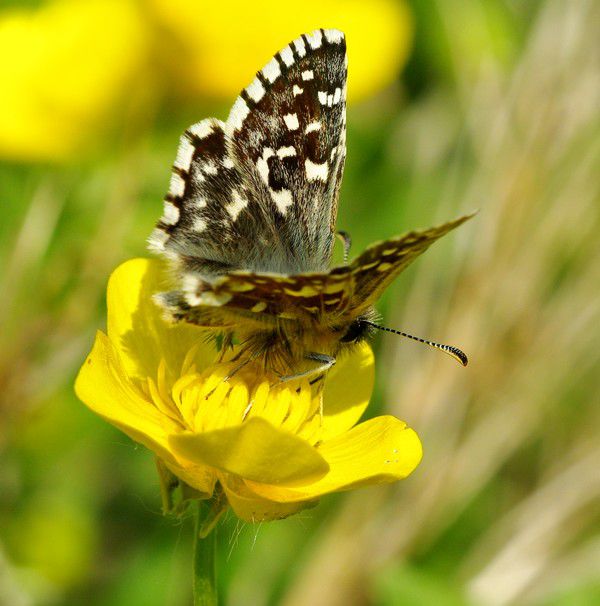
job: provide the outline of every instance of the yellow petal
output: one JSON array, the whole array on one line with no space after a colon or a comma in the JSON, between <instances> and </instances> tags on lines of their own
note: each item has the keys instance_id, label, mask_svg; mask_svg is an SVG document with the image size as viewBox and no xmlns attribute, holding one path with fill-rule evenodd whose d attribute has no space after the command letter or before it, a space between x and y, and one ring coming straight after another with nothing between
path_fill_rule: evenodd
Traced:
<instances>
[{"instance_id":1,"label":"yellow petal","mask_svg":"<svg viewBox=\"0 0 600 606\"><path fill-rule=\"evenodd\" d=\"M75 383L75 391L78 397L92 410L120 429L136 441L140 442L168 462L177 462L170 451L167 435L178 429L177 425L157 409L132 385L127 376L117 353L106 335L98 331L92 350L81 368Z\"/></svg>"},{"instance_id":2,"label":"yellow petal","mask_svg":"<svg viewBox=\"0 0 600 606\"><path fill-rule=\"evenodd\" d=\"M0 71L2 90L0 97L0 156L25 160L60 161L77 156L83 150L94 146L94 142L105 139L103 127L114 112L121 115L129 109L126 98L140 99L130 91L140 88L141 81L148 85L147 72L143 69L147 48L146 30L134 2L119 0L55 0L41 3L40 9L11 8L7 10L3 2L0 17ZM106 32L110 23L110 37Z\"/></svg>"},{"instance_id":3,"label":"yellow petal","mask_svg":"<svg viewBox=\"0 0 600 606\"><path fill-rule=\"evenodd\" d=\"M169 436L169 443L173 451L183 458L191 462L208 465L215 468L241 477L271 484L278 484L299 481L311 481L326 474L329 468L321 455L307 443L291 433L277 429L264 419L255 417L240 425L198 434L182 433Z\"/></svg>"},{"instance_id":4,"label":"yellow petal","mask_svg":"<svg viewBox=\"0 0 600 606\"><path fill-rule=\"evenodd\" d=\"M341 356L337 363L328 373L323 396L323 419L321 439L324 442L333 437L344 432L356 424L367 406L373 390L374 380L374 358L373 353L369 345L363 342L348 353Z\"/></svg>"},{"instance_id":5,"label":"yellow petal","mask_svg":"<svg viewBox=\"0 0 600 606\"><path fill-rule=\"evenodd\" d=\"M216 354L214 345L206 340L207 332L187 323L171 324L163 319L161 309L154 303L152 296L168 287L163 264L156 260L138 258L127 261L118 267L110 277L107 292L108 320L108 336L120 352L127 374L140 378L156 377L160 359L164 358L168 369L173 377L179 377L187 352L194 346L198 348L195 358L196 365L200 372L215 360Z\"/></svg>"},{"instance_id":6,"label":"yellow petal","mask_svg":"<svg viewBox=\"0 0 600 606\"><path fill-rule=\"evenodd\" d=\"M241 479L223 473L220 479L221 484L226 494L228 502L238 517L249 522L258 522L282 519L294 514L303 509L315 506L317 501L307 501L292 503L279 503L267 500L259 497L248 489Z\"/></svg>"},{"instance_id":7,"label":"yellow petal","mask_svg":"<svg viewBox=\"0 0 600 606\"><path fill-rule=\"evenodd\" d=\"M212 496L217 477L213 469L203 465L194 465L182 464L180 465L168 462L164 462L170 471L190 486L201 492L201 498L209 498Z\"/></svg>"},{"instance_id":8,"label":"yellow petal","mask_svg":"<svg viewBox=\"0 0 600 606\"><path fill-rule=\"evenodd\" d=\"M75 387L76 394L89 408L122 431L134 440L144 445L162 458L169 469L188 484L207 496L212 494L216 478L213 470L203 465L191 464L176 458L171 451L168 441L168 434L180 430L180 426L153 406L135 387L126 375L120 358L106 335L98 331L92 350L81 369L76 380Z\"/></svg>"},{"instance_id":9,"label":"yellow petal","mask_svg":"<svg viewBox=\"0 0 600 606\"><path fill-rule=\"evenodd\" d=\"M330 472L315 482L305 483L296 482L294 486L270 486L246 480L246 483L252 491L266 499L283 502L313 499L330 492L350 489L370 484L389 483L406 477L415 469L422 457L422 447L417 434L404 423L391 416L382 416L367 421L321 445L318 449L320 453L330 466Z\"/></svg>"}]
</instances>

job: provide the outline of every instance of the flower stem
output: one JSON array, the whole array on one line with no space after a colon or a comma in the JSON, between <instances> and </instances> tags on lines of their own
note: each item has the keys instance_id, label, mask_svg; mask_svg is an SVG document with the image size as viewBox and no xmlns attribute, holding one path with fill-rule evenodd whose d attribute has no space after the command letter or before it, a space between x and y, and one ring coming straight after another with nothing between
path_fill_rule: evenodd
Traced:
<instances>
[{"instance_id":1,"label":"flower stem","mask_svg":"<svg viewBox=\"0 0 600 606\"><path fill-rule=\"evenodd\" d=\"M208 506L203 502L199 500L195 502L194 556L193 601L194 606L217 606L216 565L216 555L217 533L214 528L207 533L204 531L206 520L211 514Z\"/></svg>"}]
</instances>

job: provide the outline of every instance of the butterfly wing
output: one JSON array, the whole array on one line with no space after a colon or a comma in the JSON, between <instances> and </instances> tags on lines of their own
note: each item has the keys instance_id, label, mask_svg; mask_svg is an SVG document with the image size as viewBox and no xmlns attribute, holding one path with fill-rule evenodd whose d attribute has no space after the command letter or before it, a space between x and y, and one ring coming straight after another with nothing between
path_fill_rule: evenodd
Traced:
<instances>
[{"instance_id":1,"label":"butterfly wing","mask_svg":"<svg viewBox=\"0 0 600 606\"><path fill-rule=\"evenodd\" d=\"M281 50L257 75L254 81L244 89L234 104L226 123L213 119L205 120L189 128L181 138L162 217L150 238L150 247L175 261L183 275L210 279L236 269L265 272L294 273L325 270L330 262L338 196L345 156L346 53L344 35L336 30L319 30L310 35L303 35Z\"/></svg>"},{"instance_id":2,"label":"butterfly wing","mask_svg":"<svg viewBox=\"0 0 600 606\"><path fill-rule=\"evenodd\" d=\"M356 317L374 304L389 285L408 265L424 252L438 239L474 216L470 214L458 218L452 221L425 230L411 231L401 236L371 245L358 257L351 263L350 268L353 279L353 297L348 312L352 317Z\"/></svg>"},{"instance_id":3,"label":"butterfly wing","mask_svg":"<svg viewBox=\"0 0 600 606\"><path fill-rule=\"evenodd\" d=\"M270 229L262 234L268 242L260 251L260 259L248 267L255 270L294 274L295 273L326 270L329 265L334 239L338 194L344 168L346 129L345 109L347 68L345 39L340 31L322 29L298 38L275 55L237 99L228 118L231 154L244 177L249 190L270 222Z\"/></svg>"},{"instance_id":4,"label":"butterfly wing","mask_svg":"<svg viewBox=\"0 0 600 606\"><path fill-rule=\"evenodd\" d=\"M322 324L337 324L349 322L360 315L374 304L388 285L414 260L438 239L474 216L466 215L442 225L421 231L411 231L401 236L371 245L349 266L336 267L327 272L287 275L245 272L232 272L219 278L211 283L190 280L187 284L186 300L195 306L220 307L285 318L310 318Z\"/></svg>"},{"instance_id":5,"label":"butterfly wing","mask_svg":"<svg viewBox=\"0 0 600 606\"><path fill-rule=\"evenodd\" d=\"M342 267L326 272L304 273L291 275L245 272L232 272L222 276L209 283L189 280L185 286L185 299L191 306L204 308L216 307L287 319L312 319L317 320L345 309L349 307L352 294L352 275L349 267Z\"/></svg>"}]
</instances>

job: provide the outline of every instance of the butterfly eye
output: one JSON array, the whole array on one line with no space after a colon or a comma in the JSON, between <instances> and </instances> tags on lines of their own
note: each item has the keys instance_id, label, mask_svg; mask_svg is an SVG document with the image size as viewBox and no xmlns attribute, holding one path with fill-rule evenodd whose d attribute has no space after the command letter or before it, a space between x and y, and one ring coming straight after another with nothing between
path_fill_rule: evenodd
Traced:
<instances>
[{"instance_id":1,"label":"butterfly eye","mask_svg":"<svg viewBox=\"0 0 600 606\"><path fill-rule=\"evenodd\" d=\"M346 332L340 341L345 343L356 342L364 338L369 331L369 325L362 320L358 319L353 321L348 327Z\"/></svg>"}]
</instances>

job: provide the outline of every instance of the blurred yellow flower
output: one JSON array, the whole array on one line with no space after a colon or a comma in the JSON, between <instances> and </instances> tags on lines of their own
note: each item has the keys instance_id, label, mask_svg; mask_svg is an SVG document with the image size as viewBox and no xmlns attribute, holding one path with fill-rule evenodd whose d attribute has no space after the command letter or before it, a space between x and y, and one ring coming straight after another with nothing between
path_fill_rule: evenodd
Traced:
<instances>
[{"instance_id":1,"label":"blurred yellow flower","mask_svg":"<svg viewBox=\"0 0 600 606\"><path fill-rule=\"evenodd\" d=\"M409 475L421 460L421 444L415 432L392 416L381 416L356 425L368 403L374 382L373 355L366 343L341 360L328 375L322 396L307 381L282 384L259 367L249 364L229 379L225 379L235 363L219 363L206 331L188 324L166 324L150 297L165 284L160 262L134 258L116 269L108 284L108 335L99 332L92 350L81 369L76 382L76 394L89 408L156 453L172 472L208 499L219 482L235 514L246 521L281 519L310 505L323 494L370 484L396 481Z\"/></svg>"},{"instance_id":2,"label":"blurred yellow flower","mask_svg":"<svg viewBox=\"0 0 600 606\"><path fill-rule=\"evenodd\" d=\"M37 10L8 9L0 14L0 80L3 84L0 99L0 157L29 160L60 161L88 146L102 121L123 97L126 87L135 78L146 53L146 33L131 2L119 0L56 0Z\"/></svg>"},{"instance_id":3,"label":"blurred yellow flower","mask_svg":"<svg viewBox=\"0 0 600 606\"><path fill-rule=\"evenodd\" d=\"M350 102L360 100L381 90L394 80L406 61L412 42L413 25L410 12L405 4L399 0L373 0L369 2L358 0L305 0L301 3L283 3L278 0L231 0L227 2L204 2L201 6L194 0L150 0L160 21L166 25L179 44L175 45L165 39L159 55L168 58L177 80L174 84L183 92L232 99L251 81L255 73L281 48L301 34L321 28L335 28L345 32L348 46L349 66L348 96Z\"/></svg>"},{"instance_id":4,"label":"blurred yellow flower","mask_svg":"<svg viewBox=\"0 0 600 606\"><path fill-rule=\"evenodd\" d=\"M10 8L0 12L0 78L3 85L0 100L0 157L19 160L61 162L105 139L101 129L109 123L106 119L133 90L141 93L153 83L162 79L164 88L195 99L209 96L232 100L276 51L302 33L321 28L337 28L346 32L350 69L348 92L350 102L365 98L383 89L393 81L406 61L412 40L412 20L407 5L397 0L374 0L368 3L352 0L319 1L305 0L301 7L269 0L198 3L193 0L149 0L139 3L129 0L52 0L38 9Z\"/></svg>"}]
</instances>

